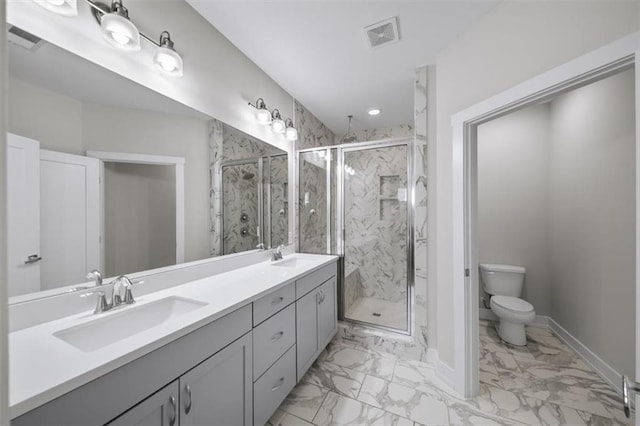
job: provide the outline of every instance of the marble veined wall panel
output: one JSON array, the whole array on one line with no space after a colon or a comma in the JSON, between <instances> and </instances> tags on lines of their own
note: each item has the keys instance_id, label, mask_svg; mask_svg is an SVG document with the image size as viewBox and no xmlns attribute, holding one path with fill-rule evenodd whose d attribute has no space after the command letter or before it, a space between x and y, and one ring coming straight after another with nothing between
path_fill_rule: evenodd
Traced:
<instances>
[{"instance_id":1,"label":"marble veined wall panel","mask_svg":"<svg viewBox=\"0 0 640 426\"><path fill-rule=\"evenodd\" d=\"M407 283L407 259L406 255L407 221L407 191L406 146L393 147L347 152L345 156L345 166L353 172L345 173L345 259L348 270L359 269L363 290L365 296L394 302L406 301Z\"/></svg>"},{"instance_id":2,"label":"marble veined wall panel","mask_svg":"<svg viewBox=\"0 0 640 426\"><path fill-rule=\"evenodd\" d=\"M321 156L316 152L309 152L301 154L301 167L299 173L299 227L301 237L299 243L301 252L322 254L327 253L327 223L326 198L327 194L326 185L326 158Z\"/></svg>"},{"instance_id":3,"label":"marble veined wall panel","mask_svg":"<svg viewBox=\"0 0 640 426\"><path fill-rule=\"evenodd\" d=\"M223 166L222 171L223 193L223 254L230 254L255 249L259 241L258 236L258 187L259 181L258 164L256 163Z\"/></svg>"},{"instance_id":4,"label":"marble veined wall panel","mask_svg":"<svg viewBox=\"0 0 640 426\"><path fill-rule=\"evenodd\" d=\"M326 146L333 145L335 140L335 134L308 110L303 105L296 101L295 104L295 109L296 127L298 130L299 137L297 149L302 149Z\"/></svg>"},{"instance_id":5,"label":"marble veined wall panel","mask_svg":"<svg viewBox=\"0 0 640 426\"><path fill-rule=\"evenodd\" d=\"M421 328L421 332L426 340L427 321L428 317L427 312L427 194L427 106L427 81L428 71L426 66L416 70L415 81L415 95L414 99L415 111L415 135L413 151L413 160L415 188L414 231L415 293L414 310L416 327Z\"/></svg>"},{"instance_id":6,"label":"marble veined wall panel","mask_svg":"<svg viewBox=\"0 0 640 426\"><path fill-rule=\"evenodd\" d=\"M271 207L271 232L270 243L272 247L276 247L282 244L287 244L288 228L288 213L289 209L288 190L288 155L280 155L282 156L271 157L271 161L269 171L270 175Z\"/></svg>"}]
</instances>

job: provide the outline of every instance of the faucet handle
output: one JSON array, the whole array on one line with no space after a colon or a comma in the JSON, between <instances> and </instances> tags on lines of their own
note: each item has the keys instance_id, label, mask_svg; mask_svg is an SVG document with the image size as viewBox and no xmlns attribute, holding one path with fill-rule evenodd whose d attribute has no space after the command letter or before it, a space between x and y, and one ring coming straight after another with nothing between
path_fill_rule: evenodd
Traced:
<instances>
[{"instance_id":1,"label":"faucet handle","mask_svg":"<svg viewBox=\"0 0 640 426\"><path fill-rule=\"evenodd\" d=\"M259 243L256 247L256 249L263 250L265 250L265 246L264 243Z\"/></svg>"},{"instance_id":2,"label":"faucet handle","mask_svg":"<svg viewBox=\"0 0 640 426\"><path fill-rule=\"evenodd\" d=\"M99 292L98 293L98 300L96 306L94 310L94 314L102 313L111 309L111 305L108 302L105 295L105 292L101 291Z\"/></svg>"}]
</instances>

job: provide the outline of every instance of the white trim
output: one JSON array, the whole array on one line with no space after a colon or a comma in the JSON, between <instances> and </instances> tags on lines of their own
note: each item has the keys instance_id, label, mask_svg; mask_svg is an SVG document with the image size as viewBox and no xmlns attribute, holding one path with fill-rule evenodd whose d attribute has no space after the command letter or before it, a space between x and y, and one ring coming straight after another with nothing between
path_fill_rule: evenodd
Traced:
<instances>
[{"instance_id":1,"label":"white trim","mask_svg":"<svg viewBox=\"0 0 640 426\"><path fill-rule=\"evenodd\" d=\"M97 151L88 150L86 153L87 157L91 157L98 158L106 162L130 163L156 165L172 165L185 164L185 158L181 157L166 156L142 154L128 153Z\"/></svg>"},{"instance_id":2,"label":"white trim","mask_svg":"<svg viewBox=\"0 0 640 426\"><path fill-rule=\"evenodd\" d=\"M603 360L569 332L554 320L549 317L549 329L561 340L582 358L589 367L590 367L598 374L612 387L620 394L622 393L621 384L621 374Z\"/></svg>"},{"instance_id":3,"label":"white trim","mask_svg":"<svg viewBox=\"0 0 640 426\"><path fill-rule=\"evenodd\" d=\"M477 273L465 278L465 267L472 271L478 267L475 263L476 253L475 241L468 241L467 236L473 232L475 218L468 215L469 209L473 214L473 203L468 203L476 194L469 194L468 177L473 174L473 164L477 163L469 146L475 142L474 131L478 124L534 102L543 100L603 77L634 63L636 52L640 45L640 33L634 33L564 64L453 115L451 121L452 127L452 209L453 229L452 276L453 282L455 390L467 398L475 394L479 384L477 379L479 354L478 339L473 335L478 326L478 304L475 296L478 292ZM636 246L640 245L640 215L637 207ZM636 270L636 294L640 293L640 271ZM636 130L640 125L640 115L636 109ZM636 203L640 198L640 185L636 185ZM639 150L640 131L636 140L636 154ZM636 168L640 170L640 155L636 160ZM636 253L636 264L640 264L640 254ZM640 339L636 338L636 345L640 345ZM636 95L636 106L639 101ZM635 80L640 81L637 74ZM640 297L637 302L640 307Z\"/></svg>"},{"instance_id":4,"label":"white trim","mask_svg":"<svg viewBox=\"0 0 640 426\"><path fill-rule=\"evenodd\" d=\"M454 370L449 366L440 360L438 359L435 363L435 370L437 377L441 380L448 386L453 389L455 389L455 377L456 375Z\"/></svg>"},{"instance_id":5,"label":"white trim","mask_svg":"<svg viewBox=\"0 0 640 426\"><path fill-rule=\"evenodd\" d=\"M185 195L184 171L185 159L180 157L127 153L116 152L96 151L87 150L86 156L100 159L103 163L108 162L138 164L175 166L176 194L176 246L175 250L176 263L183 263L185 258ZM101 167L101 188L102 192L101 199L102 203L100 211L104 212L104 171ZM104 242L101 247L101 258L104 258ZM103 228L105 224L100 224Z\"/></svg>"}]
</instances>

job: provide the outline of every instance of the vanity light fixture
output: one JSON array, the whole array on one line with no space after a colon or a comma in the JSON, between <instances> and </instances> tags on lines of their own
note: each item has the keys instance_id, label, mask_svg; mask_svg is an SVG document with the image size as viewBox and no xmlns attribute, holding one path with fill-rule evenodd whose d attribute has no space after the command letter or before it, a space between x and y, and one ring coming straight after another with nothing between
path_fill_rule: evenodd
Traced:
<instances>
[{"instance_id":1,"label":"vanity light fixture","mask_svg":"<svg viewBox=\"0 0 640 426\"><path fill-rule=\"evenodd\" d=\"M258 122L264 125L270 124L272 119L272 115L267 108L266 104L262 98L258 98L254 106L250 101L248 104L256 109L256 118Z\"/></svg>"},{"instance_id":2,"label":"vanity light fixture","mask_svg":"<svg viewBox=\"0 0 640 426\"><path fill-rule=\"evenodd\" d=\"M286 126L284 121L281 117L281 115L278 109L274 109L272 112L272 118L273 120L271 124L272 131L276 133L281 134L285 133Z\"/></svg>"},{"instance_id":3,"label":"vanity light fixture","mask_svg":"<svg viewBox=\"0 0 640 426\"><path fill-rule=\"evenodd\" d=\"M37 4L48 10L61 15L68 16L77 16L78 13L76 0L34 0Z\"/></svg>"},{"instance_id":4,"label":"vanity light fixture","mask_svg":"<svg viewBox=\"0 0 640 426\"><path fill-rule=\"evenodd\" d=\"M139 31L129 17L127 8L122 4L122 0L112 0L111 6L92 0L84 0L91 6L93 15L100 26L106 40L113 46L123 50L136 51L141 49L140 40L144 39L156 47L153 57L154 65L162 72L172 76L183 76L183 60L179 53L175 50L173 42L168 31L162 31L158 43ZM51 1L61 1L59 0L47 0Z\"/></svg>"},{"instance_id":5,"label":"vanity light fixture","mask_svg":"<svg viewBox=\"0 0 640 426\"><path fill-rule=\"evenodd\" d=\"M368 110L368 114L371 116L376 116L380 114L381 112L382 111L378 108L373 108Z\"/></svg>"},{"instance_id":6,"label":"vanity light fixture","mask_svg":"<svg viewBox=\"0 0 640 426\"><path fill-rule=\"evenodd\" d=\"M178 54L174 48L174 44L170 37L169 31L163 31L160 36L160 42L154 54L154 64L164 73L175 76L183 76L183 62L182 57Z\"/></svg>"},{"instance_id":7,"label":"vanity light fixture","mask_svg":"<svg viewBox=\"0 0 640 426\"><path fill-rule=\"evenodd\" d=\"M109 12L102 15L100 19L100 23L103 35L108 42L115 47L123 50L134 51L140 50L140 34L137 28L129 18L127 8L123 5L121 0L113 0Z\"/></svg>"},{"instance_id":8,"label":"vanity light fixture","mask_svg":"<svg viewBox=\"0 0 640 426\"><path fill-rule=\"evenodd\" d=\"M292 141L296 141L298 138L298 132L296 128L294 127L292 119L288 118L285 122L286 130L286 136L287 140Z\"/></svg>"}]
</instances>

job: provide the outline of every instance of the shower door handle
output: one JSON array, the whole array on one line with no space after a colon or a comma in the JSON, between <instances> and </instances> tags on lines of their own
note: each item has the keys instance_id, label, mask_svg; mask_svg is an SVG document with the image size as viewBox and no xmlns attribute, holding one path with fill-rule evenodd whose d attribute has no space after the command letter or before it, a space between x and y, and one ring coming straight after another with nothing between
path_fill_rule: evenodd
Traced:
<instances>
[{"instance_id":1,"label":"shower door handle","mask_svg":"<svg viewBox=\"0 0 640 426\"><path fill-rule=\"evenodd\" d=\"M623 405L623 409L626 417L629 418L630 416L630 400L629 391L637 392L640 391L640 385L638 382L632 381L630 385L628 378L623 375L622 378Z\"/></svg>"}]
</instances>

